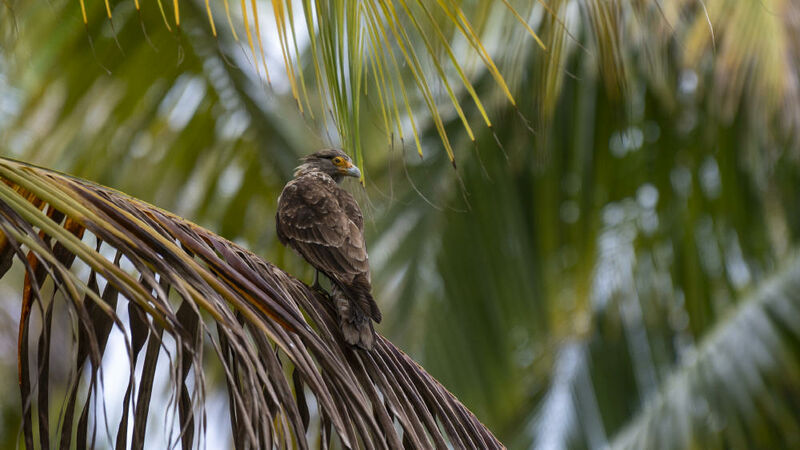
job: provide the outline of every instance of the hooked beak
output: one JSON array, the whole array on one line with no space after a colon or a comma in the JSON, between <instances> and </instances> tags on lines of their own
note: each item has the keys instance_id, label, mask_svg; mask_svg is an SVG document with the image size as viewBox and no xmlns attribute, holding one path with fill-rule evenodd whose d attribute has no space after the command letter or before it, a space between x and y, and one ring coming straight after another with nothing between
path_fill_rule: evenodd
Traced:
<instances>
[{"instance_id":1,"label":"hooked beak","mask_svg":"<svg viewBox=\"0 0 800 450\"><path fill-rule=\"evenodd\" d=\"M361 176L361 172L358 167L350 163L350 165L343 171L344 175L353 177L358 178L362 177Z\"/></svg>"}]
</instances>

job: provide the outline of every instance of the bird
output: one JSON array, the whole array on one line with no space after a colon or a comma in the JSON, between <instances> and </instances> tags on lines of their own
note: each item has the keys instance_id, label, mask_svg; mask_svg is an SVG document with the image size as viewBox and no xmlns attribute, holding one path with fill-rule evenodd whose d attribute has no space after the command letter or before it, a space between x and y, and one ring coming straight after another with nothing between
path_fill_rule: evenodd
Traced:
<instances>
[{"instance_id":1,"label":"bird","mask_svg":"<svg viewBox=\"0 0 800 450\"><path fill-rule=\"evenodd\" d=\"M370 269L364 234L363 216L360 207L351 194L340 186L345 177L361 178L360 169L354 165L347 154L337 149L323 149L301 159L301 164L295 169L294 178L285 185L279 197L276 218L276 232L281 243L295 251L315 269L313 288L320 289L318 273L324 274L331 282L330 296L333 300L339 317L339 324L346 343L371 351L376 338L372 322L381 323L382 315L371 293Z\"/></svg>"}]
</instances>

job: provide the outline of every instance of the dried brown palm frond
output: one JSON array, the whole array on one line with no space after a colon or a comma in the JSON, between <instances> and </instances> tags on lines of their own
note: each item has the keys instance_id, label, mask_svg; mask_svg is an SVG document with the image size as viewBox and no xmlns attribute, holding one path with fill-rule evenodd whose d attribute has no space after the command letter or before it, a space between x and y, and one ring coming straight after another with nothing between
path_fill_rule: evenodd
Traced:
<instances>
[{"instance_id":1,"label":"dried brown palm frond","mask_svg":"<svg viewBox=\"0 0 800 450\"><path fill-rule=\"evenodd\" d=\"M330 300L259 257L190 222L108 188L15 161L0 158L0 276L7 274L15 261L24 268L19 348L19 377L23 411L22 435L26 448L83 447L103 433L97 401L103 402L101 384L127 386L115 432L117 448L142 448L149 418L162 417L153 380L158 366L168 360L171 396L168 409L177 415L177 432L168 443L188 448L199 445L209 425L205 414L208 357L203 349L211 349L228 388L230 426L236 448L308 448L316 439L326 449L334 435L345 448L502 447L495 437L461 403L411 359L381 336L373 352L356 351L343 342ZM52 340L60 328L77 328L69 361L72 375L63 392L55 388L59 380L49 369L59 343ZM103 378L103 362L112 329L124 335L130 375L122 381ZM67 308L73 323L54 321L54 309ZM61 413L56 418L52 411L60 402ZM309 428L312 417L318 426Z\"/></svg>"}]
</instances>

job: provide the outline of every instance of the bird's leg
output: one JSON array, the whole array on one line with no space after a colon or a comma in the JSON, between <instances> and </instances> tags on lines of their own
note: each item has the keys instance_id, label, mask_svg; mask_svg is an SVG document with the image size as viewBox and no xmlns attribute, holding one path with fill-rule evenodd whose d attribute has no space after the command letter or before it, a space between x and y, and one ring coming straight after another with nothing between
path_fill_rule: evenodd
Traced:
<instances>
[{"instance_id":1,"label":"bird's leg","mask_svg":"<svg viewBox=\"0 0 800 450\"><path fill-rule=\"evenodd\" d=\"M323 290L319 282L319 271L315 269L315 274L313 283L311 287L314 290L321 291Z\"/></svg>"}]
</instances>

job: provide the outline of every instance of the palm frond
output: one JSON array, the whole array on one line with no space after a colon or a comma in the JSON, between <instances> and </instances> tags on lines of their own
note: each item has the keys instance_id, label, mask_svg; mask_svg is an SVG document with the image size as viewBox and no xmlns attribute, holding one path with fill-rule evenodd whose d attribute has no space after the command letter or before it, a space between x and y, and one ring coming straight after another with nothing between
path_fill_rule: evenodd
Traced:
<instances>
[{"instance_id":1,"label":"palm frond","mask_svg":"<svg viewBox=\"0 0 800 450\"><path fill-rule=\"evenodd\" d=\"M797 137L800 132L800 90L797 86L800 74L800 26L797 19L800 15L800 7L797 2L781 0L762 2L738 2L726 0L705 0L696 11L691 21L687 24L685 62L688 67L696 68L707 63L709 52L715 55L712 77L707 82L715 99L714 105L719 115L728 122L732 121L740 106L740 101L744 99L746 107L755 110L764 110L769 114L757 115L750 120L766 120L758 125L764 128L773 123L783 128L784 132Z\"/></svg>"},{"instance_id":2,"label":"palm frond","mask_svg":"<svg viewBox=\"0 0 800 450\"><path fill-rule=\"evenodd\" d=\"M726 319L720 321L692 354L687 355L671 376L662 383L663 387L613 440L611 448L702 448L735 447L784 448L796 445L800 436L796 425L800 407L796 400L796 390L800 383L800 363L797 343L800 335L800 260L795 258L788 267L760 286L748 299L744 299Z\"/></svg>"},{"instance_id":3,"label":"palm frond","mask_svg":"<svg viewBox=\"0 0 800 450\"><path fill-rule=\"evenodd\" d=\"M0 78L10 81L0 85L4 101L0 121L0 141L4 141L4 155L59 170L108 185L186 217L256 251L271 252L270 260L283 263L282 250L266 223L284 181L291 176L299 156L325 145L320 137L308 132L308 126L292 113L291 97L265 94L258 81L233 64L211 36L202 32L205 11L188 2L181 5L184 26L192 30L191 39L178 40L160 24L160 13L146 8L141 13L148 32L146 41L134 15L116 28L116 38L126 50L124 55L102 38L107 30L100 21L89 29L97 54L87 48L86 32L76 16L77 2L28 3L15 10L21 26L17 38L0 57ZM28 54L47 55L45 64L26 64ZM59 39L35 31L40 29L50 29ZM175 63L177 49L183 54L180 66ZM111 77L101 67L112 71ZM72 16L78 23L69 23Z\"/></svg>"},{"instance_id":4,"label":"palm frond","mask_svg":"<svg viewBox=\"0 0 800 450\"><path fill-rule=\"evenodd\" d=\"M147 29L155 25L181 40L189 17L205 20L207 32L215 39L233 40L232 48L246 50L247 68L271 85L277 73L287 85L299 113L318 120L322 128L327 128L328 115L332 116L343 146L354 152L359 166L363 158L360 139L362 93L370 89L380 100L387 127L383 132L390 140L396 129L399 138L411 133L421 155L422 147L414 119L422 110L435 125L443 146L452 162L455 156L443 124L442 103L448 103L459 116L466 132L472 137L472 125L463 112L461 103L467 98L478 106L483 124L491 127L491 122L464 66L464 60L477 59L511 104L516 103L512 94L482 39L484 18L479 13L503 14L505 20L524 28L538 48L545 49L545 45L513 4L507 1L495 5L487 0L471 5L448 1L430 3L380 0L340 2L277 0L265 5L255 0L215 3L196 1L182 5L160 1L156 4L124 3L111 8L109 4L91 5L81 0L75 5L85 29L107 26L117 47L124 53L126 49L117 38L117 28L130 27L134 10L144 30L143 17L151 16ZM220 24L230 31L230 36L220 37ZM317 100L310 93L310 87L316 88L321 96ZM271 67L275 59L280 60L281 68ZM306 73L303 60L307 57L310 70ZM386 72L400 75L386 77ZM438 87L447 92L440 95Z\"/></svg>"},{"instance_id":5,"label":"palm frond","mask_svg":"<svg viewBox=\"0 0 800 450\"><path fill-rule=\"evenodd\" d=\"M65 175L2 158L0 162L0 274L6 274L16 259L25 270L20 322L19 367L21 397L23 401L23 436L26 448L49 447L53 441L85 443L99 432L101 412L89 413L103 385L127 386L115 440L124 444L132 426L131 445L141 449L149 417L157 413L153 381L162 355L167 357L171 383L170 409L176 418L174 439L189 449L209 425L205 414L207 361L203 349L211 349L228 389L231 433L237 447L274 448L306 448L317 439L326 447L334 434L345 447L498 447L502 446L476 418L424 370L382 337L373 352L355 351L343 342L330 301L258 256L176 216L115 191ZM65 388L57 421L51 414L55 381L49 371L49 360L56 358L52 336L68 324L53 321L54 311L65 305L78 332L68 363L73 373ZM126 379L104 379L103 361L112 330L123 334L130 371ZM316 411L316 429L310 429L310 411Z\"/></svg>"}]
</instances>

